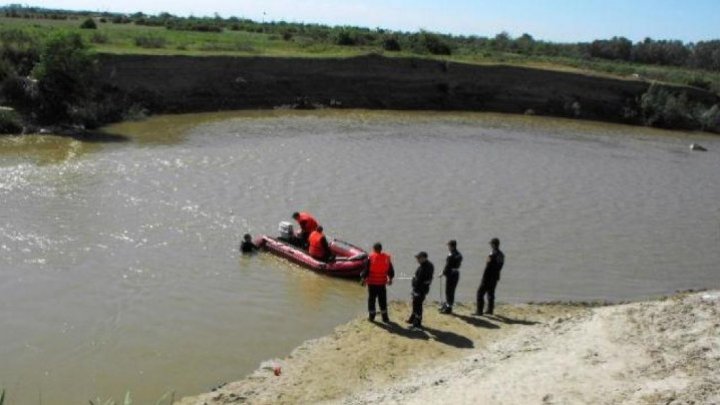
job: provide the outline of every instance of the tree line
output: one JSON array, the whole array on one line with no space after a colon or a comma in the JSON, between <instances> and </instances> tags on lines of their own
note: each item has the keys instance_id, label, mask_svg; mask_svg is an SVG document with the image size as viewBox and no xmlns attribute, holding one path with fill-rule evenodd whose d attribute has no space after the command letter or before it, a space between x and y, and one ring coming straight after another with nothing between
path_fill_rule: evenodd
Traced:
<instances>
[{"instance_id":1,"label":"tree line","mask_svg":"<svg viewBox=\"0 0 720 405\"><path fill-rule=\"evenodd\" d=\"M503 32L491 37L454 35L425 32L407 32L349 26L335 26L279 21L261 22L235 17L224 18L216 14L211 17L181 17L165 12L153 15L138 12L131 14L107 13L77 12L30 7L15 4L0 8L5 17L28 18L75 19L85 17L97 18L102 22L162 27L172 30L184 30L206 32L220 32L227 30L270 34L289 41L296 37L319 43L328 43L344 46L375 46L391 52L404 51L421 54L451 55L480 54L491 52L501 52L525 55L588 59L592 58L655 65L685 67L720 72L720 39L687 43L677 40L657 40L649 38L634 43L625 37L614 37L610 39L601 39L590 42L560 43L538 40L528 33L515 37Z\"/></svg>"},{"instance_id":2,"label":"tree line","mask_svg":"<svg viewBox=\"0 0 720 405\"><path fill-rule=\"evenodd\" d=\"M678 40L654 40L650 38L646 38L642 41L635 43L624 37L614 37L608 40L595 40L587 46L588 55L592 57L638 63L696 68L714 71L720 71L720 40L700 41L696 43L684 43Z\"/></svg>"}]
</instances>

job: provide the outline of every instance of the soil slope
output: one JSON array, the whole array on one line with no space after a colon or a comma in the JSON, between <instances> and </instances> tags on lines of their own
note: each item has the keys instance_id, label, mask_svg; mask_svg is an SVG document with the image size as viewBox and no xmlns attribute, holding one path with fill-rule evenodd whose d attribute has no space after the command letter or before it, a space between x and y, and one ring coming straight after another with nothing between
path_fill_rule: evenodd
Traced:
<instances>
[{"instance_id":1,"label":"soil slope","mask_svg":"<svg viewBox=\"0 0 720 405\"><path fill-rule=\"evenodd\" d=\"M208 57L128 55L100 55L100 77L106 93L119 95L115 98L125 103L138 103L153 112L189 112L286 107L300 108L335 107L371 109L485 111L512 113L527 113L629 123L641 123L638 108L639 97L648 90L649 83L639 80L627 80L567 72L501 65L478 65L414 58L388 58L376 55L347 58ZM699 89L683 87L689 99L711 105L719 101L716 95Z\"/></svg>"}]
</instances>

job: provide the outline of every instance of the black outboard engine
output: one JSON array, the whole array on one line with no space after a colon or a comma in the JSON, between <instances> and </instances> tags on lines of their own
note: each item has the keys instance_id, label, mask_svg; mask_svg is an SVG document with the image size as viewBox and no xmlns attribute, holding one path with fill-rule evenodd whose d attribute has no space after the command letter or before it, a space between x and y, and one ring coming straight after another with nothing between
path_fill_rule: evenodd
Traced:
<instances>
[{"instance_id":1,"label":"black outboard engine","mask_svg":"<svg viewBox=\"0 0 720 405\"><path fill-rule=\"evenodd\" d=\"M293 224L284 220L283 222L280 222L278 227L279 235L278 239L282 241L290 244L295 246L299 246L299 239L295 236Z\"/></svg>"}]
</instances>

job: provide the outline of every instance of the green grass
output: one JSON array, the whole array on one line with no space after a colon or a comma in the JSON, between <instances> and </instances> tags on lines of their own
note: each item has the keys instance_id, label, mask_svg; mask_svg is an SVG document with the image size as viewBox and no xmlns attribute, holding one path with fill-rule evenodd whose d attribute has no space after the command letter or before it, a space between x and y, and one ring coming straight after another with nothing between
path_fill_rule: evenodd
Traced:
<instances>
[{"instance_id":1,"label":"green grass","mask_svg":"<svg viewBox=\"0 0 720 405\"><path fill-rule=\"evenodd\" d=\"M529 55L483 50L460 46L454 49L452 56L436 56L425 54L417 54L409 51L393 52L382 51L381 45L347 46L336 45L329 40L322 41L296 34L288 41L276 33L260 33L225 29L221 32L203 32L170 30L164 27L150 27L132 23L126 24L102 23L96 18L98 29L79 29L84 17L69 20L27 19L0 17L0 30L22 29L42 38L55 31L63 30L79 33L95 51L100 53L123 54L210 56L222 55L233 56L308 57L319 58L360 56L373 53L391 57L421 57L476 64L502 64L579 72L589 74L600 74L631 79L638 75L641 79L686 85L696 85L704 81L706 87L720 95L720 73L688 68L641 64L594 59ZM144 43L159 45L147 47L137 45Z\"/></svg>"}]
</instances>

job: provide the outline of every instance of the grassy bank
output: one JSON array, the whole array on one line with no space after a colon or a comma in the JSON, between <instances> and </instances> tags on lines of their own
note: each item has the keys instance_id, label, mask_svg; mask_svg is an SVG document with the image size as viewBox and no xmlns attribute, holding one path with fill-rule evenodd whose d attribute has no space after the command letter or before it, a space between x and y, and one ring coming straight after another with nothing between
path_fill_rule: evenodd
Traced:
<instances>
[{"instance_id":1,"label":"grassy bank","mask_svg":"<svg viewBox=\"0 0 720 405\"><path fill-rule=\"evenodd\" d=\"M176 55L205 56L217 55L246 56L319 57L348 57L375 53L396 57L424 57L469 63L490 64L503 64L598 73L631 78L638 78L699 87L720 93L720 71L713 70L613 60L589 56L581 44L553 44L530 39L532 45L523 45L523 38L507 38L508 45L500 45L498 38L484 41L472 38L446 36L429 33L395 33L379 29L371 30L354 27L329 27L310 25L305 29L294 24L276 23L260 23L243 20L243 25L231 19L225 20L201 19L202 27L219 27L210 31L194 30L200 23L185 29L170 29L170 23L136 16L121 23L114 21L112 17L86 16L82 14L67 14L65 19L42 18L36 14L34 18L0 17L0 40L9 32L21 30L40 41L58 31L78 33L96 52L121 54ZM80 28L87 17L95 21L94 29Z\"/></svg>"}]
</instances>

